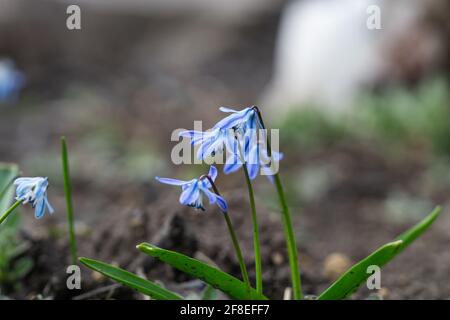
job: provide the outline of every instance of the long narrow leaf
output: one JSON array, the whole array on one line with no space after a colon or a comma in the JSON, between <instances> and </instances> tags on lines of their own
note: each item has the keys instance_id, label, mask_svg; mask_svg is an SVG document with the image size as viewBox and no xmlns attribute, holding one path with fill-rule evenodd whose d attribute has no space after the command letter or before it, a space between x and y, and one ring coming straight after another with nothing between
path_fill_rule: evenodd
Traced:
<instances>
[{"instance_id":1,"label":"long narrow leaf","mask_svg":"<svg viewBox=\"0 0 450 320\"><path fill-rule=\"evenodd\" d=\"M79 261L87 267L104 275L124 285L132 288L157 300L182 300L183 298L179 295L168 290L152 282L137 276L134 274L120 268L95 260L87 258L80 258Z\"/></svg>"},{"instance_id":2,"label":"long narrow leaf","mask_svg":"<svg viewBox=\"0 0 450 320\"><path fill-rule=\"evenodd\" d=\"M249 292L244 282L218 269L200 261L189 257L179 253L163 249L147 243L143 243L136 246L139 250L166 263L179 270L201 280L222 291L235 299L268 300L263 294L258 294L256 290L252 288Z\"/></svg>"},{"instance_id":3,"label":"long narrow leaf","mask_svg":"<svg viewBox=\"0 0 450 320\"><path fill-rule=\"evenodd\" d=\"M436 220L442 211L438 205L431 213L418 223L414 226L408 230L397 237L396 240L402 240L403 244L400 251L401 251L418 238L424 231L428 229L431 224Z\"/></svg>"},{"instance_id":4,"label":"long narrow leaf","mask_svg":"<svg viewBox=\"0 0 450 320\"><path fill-rule=\"evenodd\" d=\"M355 292L364 281L371 275L367 273L367 268L372 265L375 265L380 267L390 261L400 249L402 245L402 241L400 240L382 246L370 255L353 266L332 285L319 296L319 300L334 300L343 299Z\"/></svg>"},{"instance_id":5,"label":"long narrow leaf","mask_svg":"<svg viewBox=\"0 0 450 320\"><path fill-rule=\"evenodd\" d=\"M61 137L61 153L62 169L64 180L64 189L66 202L67 218L69 233L69 239L71 255L73 264L77 264L77 246L75 234L74 219L72 193L69 162L67 145L65 137Z\"/></svg>"},{"instance_id":6,"label":"long narrow leaf","mask_svg":"<svg viewBox=\"0 0 450 320\"><path fill-rule=\"evenodd\" d=\"M383 246L370 255L353 266L319 296L319 300L331 300L344 299L356 291L363 282L371 275L367 273L367 268L371 265L375 265L381 268L391 260L422 234L437 218L441 212L441 208L437 207L425 218L410 229L396 238L396 241L387 244Z\"/></svg>"}]
</instances>

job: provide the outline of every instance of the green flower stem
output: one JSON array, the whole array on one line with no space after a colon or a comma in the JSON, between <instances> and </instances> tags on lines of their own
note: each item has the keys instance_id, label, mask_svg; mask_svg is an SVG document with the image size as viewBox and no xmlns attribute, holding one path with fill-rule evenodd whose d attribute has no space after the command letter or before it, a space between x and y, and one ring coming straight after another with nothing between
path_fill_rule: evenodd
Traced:
<instances>
[{"instance_id":1,"label":"green flower stem","mask_svg":"<svg viewBox=\"0 0 450 320\"><path fill-rule=\"evenodd\" d=\"M278 173L274 175L274 181L277 191L282 210L282 219L284 232L286 239L290 267L294 299L298 300L302 299L301 285L300 272L298 260L298 254L294 232L291 218L285 195L280 179L280 178Z\"/></svg>"},{"instance_id":2,"label":"green flower stem","mask_svg":"<svg viewBox=\"0 0 450 320\"><path fill-rule=\"evenodd\" d=\"M0 218L0 226L8 216L22 203L22 200L17 200Z\"/></svg>"},{"instance_id":3,"label":"green flower stem","mask_svg":"<svg viewBox=\"0 0 450 320\"><path fill-rule=\"evenodd\" d=\"M75 266L78 262L77 253L77 246L75 234L73 215L73 207L71 187L70 173L68 155L68 151L66 142L64 136L61 139L61 149L62 165L64 181L64 188L65 194L67 215L67 219L69 230L69 237L71 256L72 262Z\"/></svg>"},{"instance_id":4,"label":"green flower stem","mask_svg":"<svg viewBox=\"0 0 450 320\"><path fill-rule=\"evenodd\" d=\"M229 214L226 212L222 212L227 224L228 230L230 234L237 258L238 258L239 263L244 283L246 284L249 294L251 291L251 286L249 278L247 269L245 264L240 246L233 226ZM199 178L201 179L208 179L215 193L220 196L220 192L212 179L207 174Z\"/></svg>"},{"instance_id":5,"label":"green flower stem","mask_svg":"<svg viewBox=\"0 0 450 320\"><path fill-rule=\"evenodd\" d=\"M248 189L248 193L250 202L252 216L253 232L253 240L255 260L256 285L256 289L259 294L262 294L263 289L262 276L262 269L261 254L259 232L259 225L257 219L256 207L255 203L254 194L253 188L246 165L244 163L243 169Z\"/></svg>"},{"instance_id":6,"label":"green flower stem","mask_svg":"<svg viewBox=\"0 0 450 320\"><path fill-rule=\"evenodd\" d=\"M242 275L243 279L247 286L249 293L251 289L251 286L246 266L243 257L241 249L230 218L228 213L223 213L223 214L225 218L230 235L232 239L233 245L239 262Z\"/></svg>"},{"instance_id":7,"label":"green flower stem","mask_svg":"<svg viewBox=\"0 0 450 320\"><path fill-rule=\"evenodd\" d=\"M294 299L298 300L302 299L301 284L300 272L298 260L298 254L294 232L291 217L282 184L278 172L274 176L274 181L282 211L282 219L283 227L287 245L289 261L291 271L291 275ZM267 133L267 148L268 154L272 162L272 151L271 147L270 134ZM257 113L263 129L266 129L261 113L258 107L254 105L254 109Z\"/></svg>"}]
</instances>

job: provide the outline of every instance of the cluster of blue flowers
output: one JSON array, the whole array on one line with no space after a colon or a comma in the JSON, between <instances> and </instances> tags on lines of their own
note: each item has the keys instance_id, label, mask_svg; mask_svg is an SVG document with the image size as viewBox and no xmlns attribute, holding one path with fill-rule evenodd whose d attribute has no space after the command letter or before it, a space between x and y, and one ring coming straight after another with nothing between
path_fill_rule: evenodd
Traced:
<instances>
[{"instance_id":1,"label":"cluster of blue flowers","mask_svg":"<svg viewBox=\"0 0 450 320\"><path fill-rule=\"evenodd\" d=\"M225 175L237 171L245 165L250 179L255 179L261 169L269 179L273 179L273 173L270 168L271 161L279 162L282 158L282 153L274 152L269 156L266 143L266 136L265 129L256 107L252 106L239 111L224 107L219 108L223 112L231 114L221 120L211 129L205 132L201 131L190 130L181 132L179 136L190 138L193 146L198 146L197 159L204 160L209 157L226 153L227 157L223 168ZM214 195L209 189L212 187L210 182L206 179L195 179L188 181L183 181L174 179L157 177L156 179L163 183L182 186L182 194L180 198L180 204L187 205L199 209L204 210L202 199L203 194L208 197L210 204L216 203L222 211L226 212L227 205L224 199L218 195ZM214 181L217 176L217 169L211 165L209 176Z\"/></svg>"},{"instance_id":2,"label":"cluster of blue flowers","mask_svg":"<svg viewBox=\"0 0 450 320\"><path fill-rule=\"evenodd\" d=\"M21 177L23 178L18 178L13 182L16 187L16 200L20 201L24 204L30 203L35 210L35 217L38 219L42 218L45 215L47 208L50 213L53 213L54 211L47 198L48 178L38 177L34 177L30 178L26 177Z\"/></svg>"},{"instance_id":3,"label":"cluster of blue flowers","mask_svg":"<svg viewBox=\"0 0 450 320\"><path fill-rule=\"evenodd\" d=\"M190 138L192 145L199 146L197 156L201 161L218 153L227 152L228 156L223 167L224 173L228 174L237 171L245 165L250 179L255 179L261 169L270 180L273 175L269 165L271 161L279 162L282 158L282 153L274 152L269 156L266 144L266 134L256 107L248 107L240 111L233 110L229 108L221 107L220 110L230 114L215 125L212 129L205 132L192 130L181 132L180 136ZM159 182L171 185L179 186L183 189L179 200L181 204L201 210L205 210L202 196L206 196L210 204L216 204L222 212L227 212L228 207L224 198L218 194L213 185L219 172L215 166L210 166L209 173L198 178L186 181L176 179L156 177ZM30 203L35 210L35 217L39 219L43 217L48 209L50 213L54 211L47 198L48 178L38 177L29 178L23 177L15 180L16 192L16 200L25 204ZM263 135L258 134L260 129Z\"/></svg>"}]
</instances>

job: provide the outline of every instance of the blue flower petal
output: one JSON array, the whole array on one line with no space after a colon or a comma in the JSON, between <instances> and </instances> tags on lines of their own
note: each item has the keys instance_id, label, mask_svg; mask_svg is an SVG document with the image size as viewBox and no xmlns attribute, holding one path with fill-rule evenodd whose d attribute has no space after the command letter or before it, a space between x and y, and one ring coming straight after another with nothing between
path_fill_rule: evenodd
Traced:
<instances>
[{"instance_id":1,"label":"blue flower petal","mask_svg":"<svg viewBox=\"0 0 450 320\"><path fill-rule=\"evenodd\" d=\"M203 141L197 151L197 153L196 155L198 159L202 160L209 156L210 154L207 153L207 152L211 145L212 144L214 143L214 140L210 139L206 141Z\"/></svg>"},{"instance_id":2,"label":"blue flower petal","mask_svg":"<svg viewBox=\"0 0 450 320\"><path fill-rule=\"evenodd\" d=\"M270 168L269 166L262 166L262 170L264 174L268 179L271 183L274 183L274 174Z\"/></svg>"},{"instance_id":3,"label":"blue flower petal","mask_svg":"<svg viewBox=\"0 0 450 320\"><path fill-rule=\"evenodd\" d=\"M258 174L259 168L260 167L259 164L247 164L247 168L249 175L249 176L251 180L255 179Z\"/></svg>"},{"instance_id":4,"label":"blue flower petal","mask_svg":"<svg viewBox=\"0 0 450 320\"><path fill-rule=\"evenodd\" d=\"M272 159L275 161L279 161L283 159L284 158L284 154L279 152L272 152Z\"/></svg>"},{"instance_id":5,"label":"blue flower petal","mask_svg":"<svg viewBox=\"0 0 450 320\"><path fill-rule=\"evenodd\" d=\"M219 207L223 212L227 212L228 210L228 208L227 203L224 198L218 195L216 195L216 202Z\"/></svg>"},{"instance_id":6,"label":"blue flower petal","mask_svg":"<svg viewBox=\"0 0 450 320\"><path fill-rule=\"evenodd\" d=\"M46 178L42 178L44 179L40 179L36 184L34 192L36 198L38 199L45 196L48 185L48 179Z\"/></svg>"},{"instance_id":7,"label":"blue flower petal","mask_svg":"<svg viewBox=\"0 0 450 320\"><path fill-rule=\"evenodd\" d=\"M242 166L242 164L238 163L226 163L223 170L226 175L227 173L227 175L235 172L239 170Z\"/></svg>"},{"instance_id":8,"label":"blue flower petal","mask_svg":"<svg viewBox=\"0 0 450 320\"><path fill-rule=\"evenodd\" d=\"M216 203L217 198L217 194L214 193L207 188L202 188L202 190L207 197L209 201L210 204L212 204Z\"/></svg>"},{"instance_id":9,"label":"blue flower petal","mask_svg":"<svg viewBox=\"0 0 450 320\"><path fill-rule=\"evenodd\" d=\"M237 113L238 111L227 107L223 107L223 106L218 109L221 111L227 113Z\"/></svg>"},{"instance_id":10,"label":"blue flower petal","mask_svg":"<svg viewBox=\"0 0 450 320\"><path fill-rule=\"evenodd\" d=\"M242 166L242 162L236 154L229 154L227 158L226 162L223 169L225 174L229 174L234 172L238 170Z\"/></svg>"},{"instance_id":11,"label":"blue flower petal","mask_svg":"<svg viewBox=\"0 0 450 320\"><path fill-rule=\"evenodd\" d=\"M47 198L47 195L45 195L44 201L45 199L45 204L47 207L50 214L53 214L54 213L54 209L53 208L50 204Z\"/></svg>"},{"instance_id":12,"label":"blue flower petal","mask_svg":"<svg viewBox=\"0 0 450 320\"><path fill-rule=\"evenodd\" d=\"M209 175L212 180L215 181L217 177L218 173L218 171L216 167L212 165L211 164L209 171L208 175Z\"/></svg>"},{"instance_id":13,"label":"blue flower petal","mask_svg":"<svg viewBox=\"0 0 450 320\"><path fill-rule=\"evenodd\" d=\"M186 137L191 139L191 144L194 145L200 143L204 138L206 134L204 133L206 132L191 130L186 130L188 131L183 131L179 133L179 137Z\"/></svg>"},{"instance_id":14,"label":"blue flower petal","mask_svg":"<svg viewBox=\"0 0 450 320\"><path fill-rule=\"evenodd\" d=\"M35 217L36 219L40 219L44 216L46 207L45 199L43 198L39 198L41 199L37 199L37 200L35 203Z\"/></svg>"},{"instance_id":15,"label":"blue flower petal","mask_svg":"<svg viewBox=\"0 0 450 320\"><path fill-rule=\"evenodd\" d=\"M260 149L258 144L256 144L252 146L250 150L246 155L246 161L251 165L258 165L261 163L260 154Z\"/></svg>"},{"instance_id":16,"label":"blue flower petal","mask_svg":"<svg viewBox=\"0 0 450 320\"><path fill-rule=\"evenodd\" d=\"M193 183L181 193L179 200L181 204L186 205L188 205L194 203L198 198L200 196L199 191L198 185L198 181Z\"/></svg>"},{"instance_id":17,"label":"blue flower petal","mask_svg":"<svg viewBox=\"0 0 450 320\"><path fill-rule=\"evenodd\" d=\"M228 129L232 128L236 126L240 123L242 122L243 116L239 113L233 113L221 120L217 123L215 124L214 128Z\"/></svg>"},{"instance_id":18,"label":"blue flower petal","mask_svg":"<svg viewBox=\"0 0 450 320\"><path fill-rule=\"evenodd\" d=\"M249 153L244 156L246 156L246 160L247 168L249 175L250 179L255 179L259 172L260 165L259 148L258 144L252 146L250 151Z\"/></svg>"},{"instance_id":19,"label":"blue flower petal","mask_svg":"<svg viewBox=\"0 0 450 320\"><path fill-rule=\"evenodd\" d=\"M204 155L205 157L214 156L214 154L219 152L223 150L224 148L224 143L222 140L218 139L214 141L213 141L204 152Z\"/></svg>"},{"instance_id":20,"label":"blue flower petal","mask_svg":"<svg viewBox=\"0 0 450 320\"><path fill-rule=\"evenodd\" d=\"M190 182L189 181L185 181L171 178L167 178L155 177L155 179L162 183L172 185L181 186L186 184Z\"/></svg>"}]
</instances>

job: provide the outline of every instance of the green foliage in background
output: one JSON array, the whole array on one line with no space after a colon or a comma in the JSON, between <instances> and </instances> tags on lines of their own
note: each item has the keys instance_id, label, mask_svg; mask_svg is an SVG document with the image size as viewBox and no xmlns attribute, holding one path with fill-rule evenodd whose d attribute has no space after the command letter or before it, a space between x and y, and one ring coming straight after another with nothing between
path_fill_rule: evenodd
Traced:
<instances>
[{"instance_id":1,"label":"green foliage in background","mask_svg":"<svg viewBox=\"0 0 450 320\"><path fill-rule=\"evenodd\" d=\"M423 82L414 92L403 89L390 89L380 96L368 96L362 99L361 112L355 112L356 123L360 123L359 130L383 140L396 144L424 143L429 145L436 154L450 155L450 99L448 87L448 83L442 79L436 79Z\"/></svg>"},{"instance_id":2,"label":"green foliage in background","mask_svg":"<svg viewBox=\"0 0 450 320\"><path fill-rule=\"evenodd\" d=\"M363 95L350 111L342 113L334 113L318 106L300 108L291 114L280 126L286 143L298 144L304 147L313 147L350 139L368 139L377 141L380 145L393 148L406 147L419 144L425 146L438 155L450 156L450 98L448 82L440 78L425 81L416 89L391 88L380 94Z\"/></svg>"},{"instance_id":3,"label":"green foliage in background","mask_svg":"<svg viewBox=\"0 0 450 320\"><path fill-rule=\"evenodd\" d=\"M12 164L0 163L0 212L3 213L8 209L12 202L14 194L14 190L12 186L13 181L18 174L18 168L16 165Z\"/></svg>"},{"instance_id":4,"label":"green foliage in background","mask_svg":"<svg viewBox=\"0 0 450 320\"><path fill-rule=\"evenodd\" d=\"M32 268L33 264L31 259L27 257L22 257L22 255L27 248L25 243L20 241L18 233L20 226L20 216L16 214L9 216L7 221L0 226L0 287L13 284L27 274ZM14 191L12 186L12 182L18 173L18 169L16 165L12 164L0 164L0 212L6 211L11 204L13 199Z\"/></svg>"},{"instance_id":5,"label":"green foliage in background","mask_svg":"<svg viewBox=\"0 0 450 320\"><path fill-rule=\"evenodd\" d=\"M27 249L26 243L21 243L18 234L20 226L20 216L14 213L2 226L0 234L0 286L12 284L24 277L33 267L33 261L28 257L23 257L22 255Z\"/></svg>"}]
</instances>

